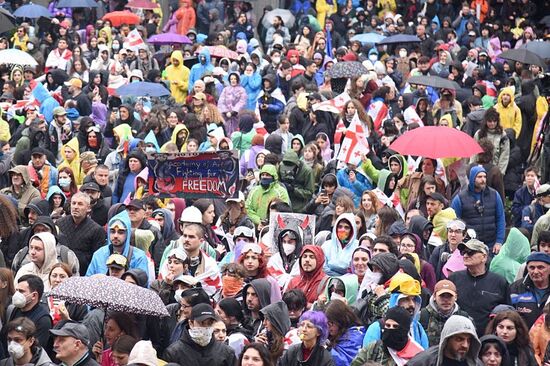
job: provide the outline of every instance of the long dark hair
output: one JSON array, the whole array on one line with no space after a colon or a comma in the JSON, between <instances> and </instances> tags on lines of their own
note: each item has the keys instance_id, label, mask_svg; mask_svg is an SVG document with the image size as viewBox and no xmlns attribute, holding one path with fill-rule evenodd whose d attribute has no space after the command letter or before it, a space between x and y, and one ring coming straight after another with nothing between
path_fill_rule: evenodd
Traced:
<instances>
[{"instance_id":1,"label":"long dark hair","mask_svg":"<svg viewBox=\"0 0 550 366\"><path fill-rule=\"evenodd\" d=\"M339 300L333 300L335 301L330 301L325 311L328 321L333 323L338 326L338 330L337 334L333 336L329 334L329 339L332 346L334 346L339 340L348 330L350 327L359 325L362 323L350 306Z\"/></svg>"},{"instance_id":2,"label":"long dark hair","mask_svg":"<svg viewBox=\"0 0 550 366\"><path fill-rule=\"evenodd\" d=\"M488 131L487 125L487 121L496 119L497 123L495 130L498 134L502 134L503 131L502 128L500 120L500 116L497 110L493 107L491 107L485 112L481 126L478 134L478 138L482 138L487 137Z\"/></svg>"},{"instance_id":3,"label":"long dark hair","mask_svg":"<svg viewBox=\"0 0 550 366\"><path fill-rule=\"evenodd\" d=\"M529 349L532 349L529 334L529 330L523 318L515 311L505 311L497 314L488 324L485 331L485 334L496 334L496 329L499 323L500 323L504 320L509 320L514 323L516 330L516 336L511 345L518 349L518 364L523 365L528 365Z\"/></svg>"},{"instance_id":4,"label":"long dark hair","mask_svg":"<svg viewBox=\"0 0 550 366\"><path fill-rule=\"evenodd\" d=\"M244 355L248 349L252 349L256 350L259 354L262 361L263 366L273 366L273 364L270 358L270 356L267 349L263 344L259 343L253 343L246 345L243 349L240 356L238 366L242 365Z\"/></svg>"}]
</instances>

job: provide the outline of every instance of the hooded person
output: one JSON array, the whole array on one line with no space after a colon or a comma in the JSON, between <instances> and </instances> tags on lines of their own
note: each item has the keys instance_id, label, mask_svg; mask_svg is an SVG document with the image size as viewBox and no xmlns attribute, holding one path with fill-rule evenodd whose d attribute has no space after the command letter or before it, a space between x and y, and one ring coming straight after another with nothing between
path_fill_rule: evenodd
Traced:
<instances>
[{"instance_id":1,"label":"hooded person","mask_svg":"<svg viewBox=\"0 0 550 366\"><path fill-rule=\"evenodd\" d=\"M17 272L15 276L14 281L17 285L19 278L25 275L35 275L41 278L44 284L44 290L49 292L50 286L49 275L52 267L57 263L56 240L55 236L51 233L45 232L41 232L32 236L29 242L29 250L31 262L24 265ZM43 253L41 258L41 252Z\"/></svg>"},{"instance_id":2,"label":"hooded person","mask_svg":"<svg viewBox=\"0 0 550 366\"><path fill-rule=\"evenodd\" d=\"M412 217L409 224L408 231L416 235L420 238L421 242L421 247L417 250L415 247L415 252L419 254L423 259L429 258L430 255L433 248L429 248L429 240L433 231L434 225L427 219L421 215L417 215Z\"/></svg>"},{"instance_id":3,"label":"hooded person","mask_svg":"<svg viewBox=\"0 0 550 366\"><path fill-rule=\"evenodd\" d=\"M245 322L243 324L247 328L252 330L252 334L257 334L261 326L262 320L260 317L260 310L271 304L271 283L266 279L255 279L243 287L243 302L245 318ZM251 288L255 294L255 297L250 296L252 291L247 290Z\"/></svg>"},{"instance_id":4,"label":"hooded person","mask_svg":"<svg viewBox=\"0 0 550 366\"><path fill-rule=\"evenodd\" d=\"M504 87L500 92L497 99L497 103L495 107L499 115L500 120L500 124L503 130L510 128L514 129L517 138L521 137L520 133L522 129L522 114L520 108L516 105L515 100L514 89L511 87Z\"/></svg>"},{"instance_id":5,"label":"hooded person","mask_svg":"<svg viewBox=\"0 0 550 366\"><path fill-rule=\"evenodd\" d=\"M393 366L402 365L424 350L409 334L412 317L405 309L398 307L388 309L384 317L384 328L382 332L381 340L370 343L359 352L351 365L356 366L363 365L367 360L375 362L380 362L384 365L389 366Z\"/></svg>"},{"instance_id":6,"label":"hooded person","mask_svg":"<svg viewBox=\"0 0 550 366\"><path fill-rule=\"evenodd\" d=\"M199 52L198 59L199 62L192 67L189 74L188 93L191 93L194 85L196 81L202 78L205 73L213 71L214 67L211 63L211 57L208 48L205 47Z\"/></svg>"},{"instance_id":7,"label":"hooded person","mask_svg":"<svg viewBox=\"0 0 550 366\"><path fill-rule=\"evenodd\" d=\"M267 347L272 359L278 359L282 356L284 349L284 341L285 335L291 330L291 324L287 305L282 300L268 305L260 310L259 315L263 322L263 327L267 340ZM267 326L265 320L269 322ZM260 337L263 335L260 332Z\"/></svg>"},{"instance_id":8,"label":"hooded person","mask_svg":"<svg viewBox=\"0 0 550 366\"><path fill-rule=\"evenodd\" d=\"M454 210L457 216L465 222L467 227L475 230L478 239L487 245L491 251L496 244L500 250L500 245L504 242L505 232L505 215L503 202L497 191L487 185L485 169L481 166L474 166L470 171L468 186L461 191L452 201L451 206Z\"/></svg>"},{"instance_id":9,"label":"hooded person","mask_svg":"<svg viewBox=\"0 0 550 366\"><path fill-rule=\"evenodd\" d=\"M109 219L108 223L107 238L107 243L94 252L92 259L86 273L86 277L96 274L106 274L108 270L106 262L110 255L117 252L127 258L129 265L129 269L140 269L148 275L148 264L147 257L144 251L138 248L131 246L131 234L132 230L130 218L127 211L123 211Z\"/></svg>"},{"instance_id":10,"label":"hooded person","mask_svg":"<svg viewBox=\"0 0 550 366\"><path fill-rule=\"evenodd\" d=\"M299 260L299 264L300 274L292 278L287 285L286 290L299 289L303 291L306 297L308 304L313 304L322 292L327 279L327 277L323 269L325 257L321 247L313 245L307 245L302 248Z\"/></svg>"},{"instance_id":11,"label":"hooded person","mask_svg":"<svg viewBox=\"0 0 550 366\"><path fill-rule=\"evenodd\" d=\"M260 184L252 188L249 194L245 204L248 216L256 226L263 220L269 219L269 205L275 198L279 198L284 202L290 204L290 201L288 193L285 187L279 181L279 177L276 166L269 164L265 164L260 171Z\"/></svg>"},{"instance_id":12,"label":"hooded person","mask_svg":"<svg viewBox=\"0 0 550 366\"><path fill-rule=\"evenodd\" d=\"M260 119L264 122L266 130L270 133L274 132L277 128L277 121L286 104L286 99L279 88L277 86L275 74L267 74L262 79L262 89L258 95L258 102L256 106L256 113L260 115Z\"/></svg>"},{"instance_id":13,"label":"hooded person","mask_svg":"<svg viewBox=\"0 0 550 366\"><path fill-rule=\"evenodd\" d=\"M300 271L300 263L299 259L303 244L303 230L295 224L290 223L282 229L277 238L276 247L276 252L271 257L268 262L268 269L271 275L278 280L280 288L285 289L291 279L299 275Z\"/></svg>"},{"instance_id":14,"label":"hooded person","mask_svg":"<svg viewBox=\"0 0 550 366\"><path fill-rule=\"evenodd\" d=\"M163 79L170 81L170 93L177 103L184 103L188 93L189 85L194 85L189 82L190 72L189 68L184 65L183 54L179 49L172 52L170 59L171 63L164 71Z\"/></svg>"},{"instance_id":15,"label":"hooded person","mask_svg":"<svg viewBox=\"0 0 550 366\"><path fill-rule=\"evenodd\" d=\"M132 131L130 126L126 124L122 124L117 126L112 129L112 134L115 138L116 144L115 142L116 148L112 152L108 154L105 160L105 164L109 169L109 183L111 184L116 181L120 170L122 169L121 165L129 152L129 141L133 138Z\"/></svg>"},{"instance_id":16,"label":"hooded person","mask_svg":"<svg viewBox=\"0 0 550 366\"><path fill-rule=\"evenodd\" d=\"M439 345L435 345L423 352L417 355L407 363L407 366L442 366L454 364L458 364L470 366L483 366L482 361L478 359L478 356L481 344L477 336L475 327L470 319L459 315L452 315L446 322L441 333L441 339Z\"/></svg>"},{"instance_id":17,"label":"hooded person","mask_svg":"<svg viewBox=\"0 0 550 366\"><path fill-rule=\"evenodd\" d=\"M490 271L501 275L511 284L515 281L515 277L531 252L531 249L529 241L526 236L521 233L518 228L513 227L510 231L500 251L491 261L489 267Z\"/></svg>"},{"instance_id":18,"label":"hooded person","mask_svg":"<svg viewBox=\"0 0 550 366\"><path fill-rule=\"evenodd\" d=\"M479 359L485 362L484 359L485 357L491 360L491 356L489 356L489 352L493 347L497 350L500 355L501 359L500 365L511 365L510 355L506 343L499 337L493 334L488 334L480 337L480 344ZM490 362L486 364L491 365ZM542 362L542 360L539 361Z\"/></svg>"},{"instance_id":19,"label":"hooded person","mask_svg":"<svg viewBox=\"0 0 550 366\"><path fill-rule=\"evenodd\" d=\"M229 82L223 89L217 103L218 108L223 118L226 131L228 136L231 136L233 132L237 131L239 122L238 115L241 110L243 110L247 102L247 95L245 89L240 84L240 76L238 72L230 72L227 77Z\"/></svg>"},{"instance_id":20,"label":"hooded person","mask_svg":"<svg viewBox=\"0 0 550 366\"><path fill-rule=\"evenodd\" d=\"M293 212L301 212L313 194L315 187L314 176L311 168L300 159L294 150L288 150L284 156L281 164L279 164L279 173L280 181L286 188L292 203Z\"/></svg>"},{"instance_id":21,"label":"hooded person","mask_svg":"<svg viewBox=\"0 0 550 366\"><path fill-rule=\"evenodd\" d=\"M4 194L17 200L17 209L20 218L26 221L25 209L32 200L41 198L40 191L34 187L30 178L27 166L19 165L10 169L8 173L10 180L10 185L0 191L0 193ZM20 184L18 179L17 182L14 186L14 176L21 176L21 180Z\"/></svg>"},{"instance_id":22,"label":"hooded person","mask_svg":"<svg viewBox=\"0 0 550 366\"><path fill-rule=\"evenodd\" d=\"M75 182L79 187L82 183L83 177L81 170L80 157L80 151L78 141L79 140L75 137L65 144L62 148L60 153L63 161L58 165L58 170L68 166L72 171L74 176Z\"/></svg>"},{"instance_id":23,"label":"hooded person","mask_svg":"<svg viewBox=\"0 0 550 366\"><path fill-rule=\"evenodd\" d=\"M357 297L359 286L357 275L353 274L346 274L341 276L329 277L326 282L326 286L324 292L327 300L344 299L348 306L354 306L357 299Z\"/></svg>"},{"instance_id":24,"label":"hooded person","mask_svg":"<svg viewBox=\"0 0 550 366\"><path fill-rule=\"evenodd\" d=\"M351 265L352 257L354 250L358 247L357 235L357 231L354 214L348 213L344 213L337 218L333 227L331 239L326 241L322 246L322 249L325 255L325 261L324 270L327 275L332 276L342 275L348 273Z\"/></svg>"},{"instance_id":25,"label":"hooded person","mask_svg":"<svg viewBox=\"0 0 550 366\"><path fill-rule=\"evenodd\" d=\"M44 116L44 118L49 125L52 121L54 117L53 112L55 108L60 106L59 102L49 93L45 86L41 83L36 83L33 90L32 89L32 94L40 104L39 113Z\"/></svg>"},{"instance_id":26,"label":"hooded person","mask_svg":"<svg viewBox=\"0 0 550 366\"><path fill-rule=\"evenodd\" d=\"M176 144L178 151L182 152L186 152L187 148L187 142L189 135L189 131L185 125L183 124L179 124L177 125L176 125L172 133L171 137L170 142Z\"/></svg>"},{"instance_id":27,"label":"hooded person","mask_svg":"<svg viewBox=\"0 0 550 366\"><path fill-rule=\"evenodd\" d=\"M410 329L412 337L423 349L427 349L429 345L427 334L419 321L420 310L422 301L420 296L421 290L420 282L409 275L404 273L397 273L391 279L388 288L390 295L387 310L398 306L406 309L410 314L412 318ZM382 331L382 326L381 321L376 321L369 326L365 335L363 342L364 347L373 341L381 339Z\"/></svg>"}]
</instances>

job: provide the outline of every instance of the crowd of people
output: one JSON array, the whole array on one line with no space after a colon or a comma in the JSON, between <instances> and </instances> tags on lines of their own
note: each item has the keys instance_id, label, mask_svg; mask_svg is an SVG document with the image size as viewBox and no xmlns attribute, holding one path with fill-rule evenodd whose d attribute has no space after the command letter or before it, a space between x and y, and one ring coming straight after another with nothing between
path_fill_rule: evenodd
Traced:
<instances>
[{"instance_id":1,"label":"crowd of people","mask_svg":"<svg viewBox=\"0 0 550 366\"><path fill-rule=\"evenodd\" d=\"M546 75L550 34L548 3L530 0L475 0L463 3L456 0L337 0L285 0L275 9L266 5L260 17L250 2L213 0L154 2L131 0L98 1L94 8L64 8L51 1L49 20L17 17L13 29L0 33L0 365L122 366L126 365L359 366L367 365L550 366L550 118L547 113L550 82ZM148 160L159 154L216 152L233 149L239 158L237 193L228 199L175 197L161 199L150 190ZM167 317L127 313L58 299L51 292L74 276L111 276L156 293L166 307ZM482 152L468 158L402 155L391 144L408 131L426 126L459 129L478 142ZM503 51L527 49L543 56L523 62L509 60ZM25 52L37 62L33 66L1 56L10 47ZM1 17L7 16L25 4L18 0L0 0ZM452 81L453 88L409 82L411 77ZM136 22L127 11L122 22L102 15L128 7L140 17ZM379 43L380 38L403 35L406 43ZM154 36L177 36L173 42L147 42ZM345 154L351 140L362 146L358 154ZM138 92L121 93L135 82Z\"/></svg>"}]
</instances>

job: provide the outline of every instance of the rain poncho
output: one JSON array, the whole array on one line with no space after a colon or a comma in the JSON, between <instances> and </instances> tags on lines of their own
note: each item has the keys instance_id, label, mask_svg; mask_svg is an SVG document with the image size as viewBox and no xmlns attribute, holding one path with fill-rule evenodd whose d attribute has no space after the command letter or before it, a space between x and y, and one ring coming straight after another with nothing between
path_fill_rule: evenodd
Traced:
<instances>
[{"instance_id":1,"label":"rain poncho","mask_svg":"<svg viewBox=\"0 0 550 366\"><path fill-rule=\"evenodd\" d=\"M490 271L502 275L510 284L515 281L515 277L518 272L520 267L524 263L531 251L529 241L518 229L514 227L510 231L506 240L500 251L492 260L490 264Z\"/></svg>"},{"instance_id":2,"label":"rain poncho","mask_svg":"<svg viewBox=\"0 0 550 366\"><path fill-rule=\"evenodd\" d=\"M164 75L164 79L170 81L170 91L172 96L177 103L184 103L188 93L188 86L193 84L189 83L190 70L183 63L183 55L181 51L177 50L172 52L171 59L173 60L175 59L179 61L179 65L177 67L172 64L165 69Z\"/></svg>"},{"instance_id":3,"label":"rain poncho","mask_svg":"<svg viewBox=\"0 0 550 366\"><path fill-rule=\"evenodd\" d=\"M346 213L339 216L333 227L331 239L326 241L322 246L323 251L325 255L325 262L324 271L330 276L336 276L348 273L351 263L353 253L358 246L357 235L357 231L354 214ZM344 246L337 236L336 230L341 220L347 220L352 228L348 241Z\"/></svg>"},{"instance_id":4,"label":"rain poncho","mask_svg":"<svg viewBox=\"0 0 550 366\"><path fill-rule=\"evenodd\" d=\"M193 87L196 81L202 78L205 73L213 71L214 67L211 63L211 57L208 48L203 48L200 52L198 56L199 62L192 67L189 76L188 89L188 93L191 93L193 91ZM204 65L200 63L200 60L203 55L206 59L206 63Z\"/></svg>"},{"instance_id":5,"label":"rain poncho","mask_svg":"<svg viewBox=\"0 0 550 366\"><path fill-rule=\"evenodd\" d=\"M58 169L59 170L65 167L69 167L72 171L74 176L76 185L81 185L83 180L83 176L81 172L80 161L80 153L78 139L75 137L72 139L63 146L60 152L63 161L59 164ZM70 161L68 161L65 152L65 148L69 148L75 152L74 158Z\"/></svg>"},{"instance_id":6,"label":"rain poncho","mask_svg":"<svg viewBox=\"0 0 550 366\"><path fill-rule=\"evenodd\" d=\"M358 277L354 274L346 274L346 275L334 277L330 277L326 283L325 292L327 299L331 299L330 298L329 290L331 286L336 280L340 280L344 284L345 292L344 296L346 300L348 305L351 306L355 304L357 297L359 286Z\"/></svg>"}]
</instances>

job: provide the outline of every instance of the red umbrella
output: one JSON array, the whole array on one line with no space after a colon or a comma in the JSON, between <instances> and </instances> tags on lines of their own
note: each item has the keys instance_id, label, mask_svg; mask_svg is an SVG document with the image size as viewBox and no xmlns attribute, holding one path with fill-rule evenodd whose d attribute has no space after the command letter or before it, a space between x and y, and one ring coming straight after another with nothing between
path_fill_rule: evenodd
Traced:
<instances>
[{"instance_id":1,"label":"red umbrella","mask_svg":"<svg viewBox=\"0 0 550 366\"><path fill-rule=\"evenodd\" d=\"M132 25L138 24L141 22L141 18L137 15L129 11L115 11L104 15L103 21L110 21L113 27L117 27L123 24L127 24Z\"/></svg>"},{"instance_id":2,"label":"red umbrella","mask_svg":"<svg viewBox=\"0 0 550 366\"><path fill-rule=\"evenodd\" d=\"M475 139L467 134L454 128L442 126L424 126L406 132L392 143L389 148L404 155L410 155L434 158L470 157L483 151Z\"/></svg>"},{"instance_id":3,"label":"red umbrella","mask_svg":"<svg viewBox=\"0 0 550 366\"><path fill-rule=\"evenodd\" d=\"M131 0L127 3L126 7L128 8L141 9L146 9L151 10L159 8L159 4L153 2L149 0Z\"/></svg>"},{"instance_id":4,"label":"red umbrella","mask_svg":"<svg viewBox=\"0 0 550 366\"><path fill-rule=\"evenodd\" d=\"M237 60L239 58L239 54L236 52L231 50L224 46L208 46L208 49L212 57L223 58L228 58L233 60Z\"/></svg>"}]
</instances>

